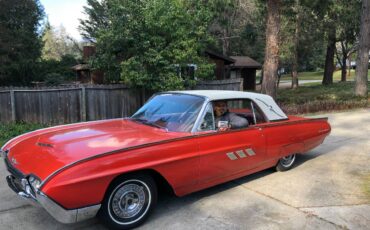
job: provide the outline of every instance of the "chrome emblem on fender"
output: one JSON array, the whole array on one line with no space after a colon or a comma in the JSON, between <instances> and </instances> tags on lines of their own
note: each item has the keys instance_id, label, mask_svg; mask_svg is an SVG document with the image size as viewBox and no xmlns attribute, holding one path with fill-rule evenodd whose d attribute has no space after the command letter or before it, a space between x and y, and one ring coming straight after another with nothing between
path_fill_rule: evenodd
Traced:
<instances>
[{"instance_id":1,"label":"chrome emblem on fender","mask_svg":"<svg viewBox=\"0 0 370 230\"><path fill-rule=\"evenodd\" d=\"M234 160L238 159L236 155L232 152L230 152L226 154L229 158L230 160Z\"/></svg>"},{"instance_id":2,"label":"chrome emblem on fender","mask_svg":"<svg viewBox=\"0 0 370 230\"><path fill-rule=\"evenodd\" d=\"M246 155L243 150L240 150L236 151L236 154L241 158L247 157L246 156Z\"/></svg>"},{"instance_id":3,"label":"chrome emblem on fender","mask_svg":"<svg viewBox=\"0 0 370 230\"><path fill-rule=\"evenodd\" d=\"M15 158L13 156L11 159L12 164L15 165L19 164Z\"/></svg>"},{"instance_id":4,"label":"chrome emblem on fender","mask_svg":"<svg viewBox=\"0 0 370 230\"><path fill-rule=\"evenodd\" d=\"M231 160L235 160L244 158L248 156L248 157L252 157L252 156L256 155L256 154L253 149L249 148L242 150L238 150L234 152L230 152L226 153L227 157Z\"/></svg>"},{"instance_id":5,"label":"chrome emblem on fender","mask_svg":"<svg viewBox=\"0 0 370 230\"><path fill-rule=\"evenodd\" d=\"M249 156L251 156L255 155L255 151L254 153L253 149L249 148L245 150Z\"/></svg>"}]
</instances>

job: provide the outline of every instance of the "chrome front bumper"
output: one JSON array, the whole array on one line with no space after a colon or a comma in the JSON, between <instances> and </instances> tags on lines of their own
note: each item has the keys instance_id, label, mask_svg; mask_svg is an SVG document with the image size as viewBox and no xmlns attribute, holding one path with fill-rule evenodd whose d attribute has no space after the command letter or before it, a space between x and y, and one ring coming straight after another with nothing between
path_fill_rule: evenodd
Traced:
<instances>
[{"instance_id":1,"label":"chrome front bumper","mask_svg":"<svg viewBox=\"0 0 370 230\"><path fill-rule=\"evenodd\" d=\"M40 191L37 191L34 193L27 191L27 189L23 189L24 183L28 183L28 186L31 186L26 179L21 179L22 183L20 183L19 179L12 175L6 177L9 187L21 197L26 200L30 203L35 206L39 206L43 207L46 211L58 221L65 224L74 223L89 219L95 217L101 206L100 204L76 209L71 209L69 210L65 209L51 199L46 195Z\"/></svg>"}]
</instances>

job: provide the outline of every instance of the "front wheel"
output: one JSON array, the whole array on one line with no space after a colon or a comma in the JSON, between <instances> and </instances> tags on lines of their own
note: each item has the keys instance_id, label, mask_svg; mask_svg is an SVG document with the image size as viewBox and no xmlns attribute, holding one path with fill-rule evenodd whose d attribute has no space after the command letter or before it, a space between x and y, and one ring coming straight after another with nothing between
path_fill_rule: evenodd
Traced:
<instances>
[{"instance_id":1,"label":"front wheel","mask_svg":"<svg viewBox=\"0 0 370 230\"><path fill-rule=\"evenodd\" d=\"M296 154L293 154L280 158L276 166L276 170L279 171L286 171L292 168L294 164L296 158Z\"/></svg>"},{"instance_id":2,"label":"front wheel","mask_svg":"<svg viewBox=\"0 0 370 230\"><path fill-rule=\"evenodd\" d=\"M144 222L156 205L157 199L157 188L154 180L149 175L132 175L134 176L123 177L112 184L107 193L100 211L99 216L110 228L115 229L122 229L120 230L130 229L138 226Z\"/></svg>"}]
</instances>

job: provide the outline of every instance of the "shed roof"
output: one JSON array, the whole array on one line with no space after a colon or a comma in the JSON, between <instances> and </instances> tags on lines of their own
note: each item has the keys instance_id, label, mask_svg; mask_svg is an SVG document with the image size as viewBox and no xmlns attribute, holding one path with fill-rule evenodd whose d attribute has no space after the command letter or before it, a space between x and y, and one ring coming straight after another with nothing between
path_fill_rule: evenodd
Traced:
<instances>
[{"instance_id":1,"label":"shed roof","mask_svg":"<svg viewBox=\"0 0 370 230\"><path fill-rule=\"evenodd\" d=\"M255 102L261 109L264 113L268 119L270 121L286 119L288 118L287 116L280 108L276 103L273 98L268 95L256 93L239 91L214 90L188 90L186 91L170 91L164 93L173 93L186 94L205 97L211 101L221 100L240 99L249 99Z\"/></svg>"},{"instance_id":2,"label":"shed roof","mask_svg":"<svg viewBox=\"0 0 370 230\"><path fill-rule=\"evenodd\" d=\"M78 64L70 68L73 70L76 71L89 70L90 68L88 64Z\"/></svg>"},{"instance_id":3,"label":"shed roof","mask_svg":"<svg viewBox=\"0 0 370 230\"><path fill-rule=\"evenodd\" d=\"M235 62L235 60L229 57L224 55L210 50L206 50L205 52L209 57L223 60L225 63L226 64L231 64Z\"/></svg>"},{"instance_id":4,"label":"shed roof","mask_svg":"<svg viewBox=\"0 0 370 230\"><path fill-rule=\"evenodd\" d=\"M262 65L258 62L251 58L247 56L229 56L236 61L235 62L235 63L231 65L231 68L255 68L259 69L262 68Z\"/></svg>"}]
</instances>

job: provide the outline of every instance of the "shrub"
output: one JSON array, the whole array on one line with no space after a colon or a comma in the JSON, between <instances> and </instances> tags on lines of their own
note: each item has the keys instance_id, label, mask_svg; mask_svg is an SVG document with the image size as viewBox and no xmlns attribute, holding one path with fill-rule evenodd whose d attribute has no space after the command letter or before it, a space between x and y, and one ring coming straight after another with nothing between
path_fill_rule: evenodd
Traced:
<instances>
[{"instance_id":1,"label":"shrub","mask_svg":"<svg viewBox=\"0 0 370 230\"><path fill-rule=\"evenodd\" d=\"M277 102L286 113L291 114L295 114L310 113L322 111L347 110L350 109L369 107L369 100L366 98L358 97L353 94L354 82L347 82L345 83L341 82L326 86L320 85L302 86L295 90L289 89L285 89L279 90ZM369 91L370 89L370 82L369 84Z\"/></svg>"},{"instance_id":2,"label":"shrub","mask_svg":"<svg viewBox=\"0 0 370 230\"><path fill-rule=\"evenodd\" d=\"M45 125L38 124L32 123L19 122L17 123L10 123L6 124L4 123L0 123L0 146L3 146L6 142L12 138L27 132L31 131L45 127Z\"/></svg>"},{"instance_id":3,"label":"shrub","mask_svg":"<svg viewBox=\"0 0 370 230\"><path fill-rule=\"evenodd\" d=\"M57 73L51 73L47 74L44 80L47 86L48 85L54 86L62 84L64 82L64 78L61 74Z\"/></svg>"}]
</instances>

